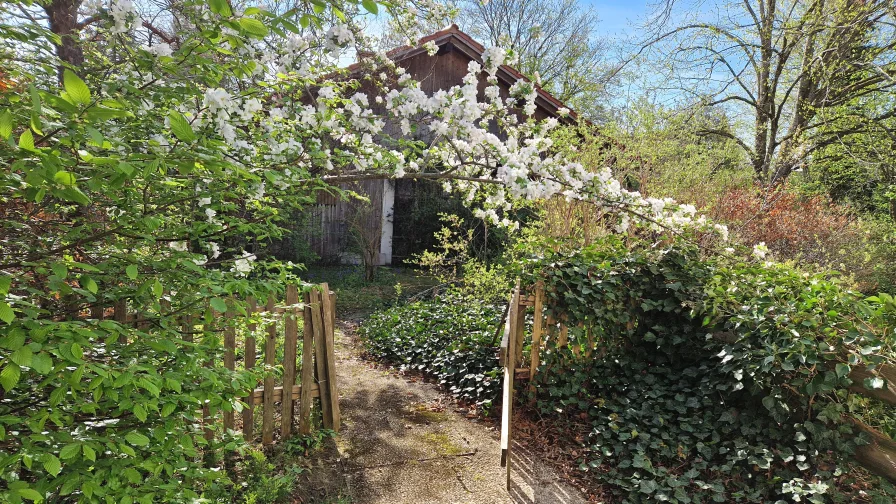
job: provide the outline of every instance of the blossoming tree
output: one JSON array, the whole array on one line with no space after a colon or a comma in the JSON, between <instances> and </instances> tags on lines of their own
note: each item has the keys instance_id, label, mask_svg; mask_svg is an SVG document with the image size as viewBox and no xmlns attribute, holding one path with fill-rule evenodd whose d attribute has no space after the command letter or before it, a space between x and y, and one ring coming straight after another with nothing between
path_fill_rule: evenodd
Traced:
<instances>
[{"instance_id":1,"label":"blossoming tree","mask_svg":"<svg viewBox=\"0 0 896 504\"><path fill-rule=\"evenodd\" d=\"M410 177L444 180L447 187L464 194L482 217L513 227L504 214L513 199L563 197L592 202L623 231L635 222L658 229L726 230L695 216L695 208L624 191L608 170L578 165L553 152L549 133L557 121L534 122L534 85L521 80L502 99L495 72L514 57L499 48L488 49L482 62L472 61L464 84L429 95L381 52L364 60L377 93L360 93L360 83L340 69L340 61L372 43L355 22L364 10L378 12L377 3L312 0L305 11L274 12L221 0L172 2L157 12L140 12L132 0L50 1L43 10L29 0L0 5L0 52L6 63L0 77L0 366L0 500L10 503L59 499L86 502L170 502L198 496L225 475L196 461L200 452L235 448L237 441L226 432L207 442L196 414L202 405L214 413L241 408L239 397L254 386L257 376L203 366L222 352L217 332L199 329L227 308L246 311L239 298L265 297L293 273L292 265L259 259L265 240L279 236L285 209L313 203L316 192L353 179ZM107 308L117 304L140 314L138 327L103 318ZM205 317L188 326L189 342L181 332L183 316L196 313ZM406 22L407 12L398 1L388 7ZM481 75L490 83L482 94L476 90ZM395 125L401 135L388 135L386 125Z\"/></svg>"}]
</instances>

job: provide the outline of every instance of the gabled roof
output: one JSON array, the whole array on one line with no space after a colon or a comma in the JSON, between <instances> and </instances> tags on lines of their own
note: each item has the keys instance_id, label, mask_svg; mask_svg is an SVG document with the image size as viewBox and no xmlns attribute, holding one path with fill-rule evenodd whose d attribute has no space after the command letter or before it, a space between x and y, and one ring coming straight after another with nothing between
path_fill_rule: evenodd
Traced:
<instances>
[{"instance_id":1,"label":"gabled roof","mask_svg":"<svg viewBox=\"0 0 896 504\"><path fill-rule=\"evenodd\" d=\"M403 60L427 53L423 45L432 40L439 48L449 47L465 54L471 59L482 63L485 47L474 39L468 34L459 29L457 25L453 24L447 28L424 37L419 40L417 46L402 46L391 50L386 54L391 60L397 63ZM539 86L535 85L537 93L536 104L554 115L559 116L558 110L562 108L569 108L561 101ZM502 65L499 69L498 78L510 86L521 79L527 82L532 82L527 77L509 65ZM357 63L348 67L350 72L358 70L361 66ZM579 116L570 108L569 117L574 120Z\"/></svg>"}]
</instances>

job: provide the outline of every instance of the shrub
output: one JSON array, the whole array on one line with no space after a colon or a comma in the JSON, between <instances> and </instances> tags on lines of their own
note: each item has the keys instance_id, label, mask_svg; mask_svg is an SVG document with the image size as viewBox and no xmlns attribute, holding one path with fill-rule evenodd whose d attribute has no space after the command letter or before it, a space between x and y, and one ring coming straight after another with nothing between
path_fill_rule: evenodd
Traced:
<instances>
[{"instance_id":1,"label":"shrub","mask_svg":"<svg viewBox=\"0 0 896 504\"><path fill-rule=\"evenodd\" d=\"M487 412L500 393L501 384L495 350L494 336L501 317L501 308L473 299L450 296L433 300L421 301L391 308L373 315L360 327L360 334L368 351L372 356L433 377L459 398L476 403Z\"/></svg>"},{"instance_id":2,"label":"shrub","mask_svg":"<svg viewBox=\"0 0 896 504\"><path fill-rule=\"evenodd\" d=\"M707 255L688 243L640 244L629 250L620 242L608 239L598 248L589 248L570 255L552 255L533 267L531 280L544 279L550 302L568 316L571 328L581 322L592 328L605 359L591 359L569 349L549 352L537 377L536 407L545 415L556 415L584 440L585 449L579 460L581 469L592 473L597 482L610 484L617 495L633 502L664 500L674 502L807 500L811 502L857 499L858 479L847 458L852 449L867 441L842 420L850 412L865 421L878 414L893 416L893 408L853 398L847 390L851 382L847 377L853 366L895 362L892 313L886 297L867 300L843 287L835 278L802 272L784 265L741 260L734 255ZM875 490L880 499L891 499L896 489L883 482ZM583 330L570 332L570 347L584 345Z\"/></svg>"}]
</instances>

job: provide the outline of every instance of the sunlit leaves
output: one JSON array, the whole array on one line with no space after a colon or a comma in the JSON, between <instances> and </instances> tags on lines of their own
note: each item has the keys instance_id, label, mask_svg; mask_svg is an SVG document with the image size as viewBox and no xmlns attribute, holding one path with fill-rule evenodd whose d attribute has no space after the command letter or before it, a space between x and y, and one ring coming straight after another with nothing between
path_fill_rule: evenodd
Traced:
<instances>
[{"instance_id":1,"label":"sunlit leaves","mask_svg":"<svg viewBox=\"0 0 896 504\"><path fill-rule=\"evenodd\" d=\"M230 17L232 13L228 0L209 0L209 4L211 11L224 17Z\"/></svg>"},{"instance_id":2,"label":"sunlit leaves","mask_svg":"<svg viewBox=\"0 0 896 504\"><path fill-rule=\"evenodd\" d=\"M176 111L172 111L169 115L169 120L172 132L180 140L184 142L192 142L196 137L190 124L187 120L184 115Z\"/></svg>"},{"instance_id":3,"label":"sunlit leaves","mask_svg":"<svg viewBox=\"0 0 896 504\"><path fill-rule=\"evenodd\" d=\"M267 26L259 20L252 18L244 17L239 19L239 24L246 32L259 38L267 36L269 32Z\"/></svg>"},{"instance_id":4,"label":"sunlit leaves","mask_svg":"<svg viewBox=\"0 0 896 504\"><path fill-rule=\"evenodd\" d=\"M8 109L4 109L2 113L0 113L0 136L4 139L8 139L11 135L13 127L13 120L12 115Z\"/></svg>"},{"instance_id":5,"label":"sunlit leaves","mask_svg":"<svg viewBox=\"0 0 896 504\"><path fill-rule=\"evenodd\" d=\"M138 432L133 431L128 433L125 438L128 442L135 446L144 446L148 445L150 441L148 437Z\"/></svg>"},{"instance_id":6,"label":"sunlit leaves","mask_svg":"<svg viewBox=\"0 0 896 504\"><path fill-rule=\"evenodd\" d=\"M66 69L63 74L63 82L66 93L73 103L84 105L89 104L91 100L91 94L88 87L80 77L70 70Z\"/></svg>"},{"instance_id":7,"label":"sunlit leaves","mask_svg":"<svg viewBox=\"0 0 896 504\"><path fill-rule=\"evenodd\" d=\"M377 2L374 0L362 0L362 6L370 13L375 15L379 13Z\"/></svg>"}]
</instances>

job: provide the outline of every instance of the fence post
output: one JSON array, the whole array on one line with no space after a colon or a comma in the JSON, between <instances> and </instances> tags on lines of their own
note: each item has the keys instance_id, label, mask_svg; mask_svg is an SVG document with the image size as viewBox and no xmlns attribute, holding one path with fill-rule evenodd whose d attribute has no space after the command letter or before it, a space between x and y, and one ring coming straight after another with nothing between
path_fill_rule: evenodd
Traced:
<instances>
[{"instance_id":1,"label":"fence post","mask_svg":"<svg viewBox=\"0 0 896 504\"><path fill-rule=\"evenodd\" d=\"M275 364L275 347L277 331L276 326L276 321L272 320L267 327L267 333L265 343L265 376L264 381L262 410L263 415L262 430L262 443L265 445L273 443L273 404L274 378L271 373L271 369ZM269 295L267 305L267 312L273 315L275 308L275 301L273 295Z\"/></svg>"},{"instance_id":2,"label":"fence post","mask_svg":"<svg viewBox=\"0 0 896 504\"><path fill-rule=\"evenodd\" d=\"M289 307L284 310L284 325L285 329L284 348L284 367L283 382L281 426L282 438L286 439L290 436L294 412L293 403L293 388L296 382L297 336L297 311L294 307L298 302L297 289L295 285L288 285L286 289L286 305Z\"/></svg>"},{"instance_id":3,"label":"fence post","mask_svg":"<svg viewBox=\"0 0 896 504\"><path fill-rule=\"evenodd\" d=\"M543 282L539 281L536 285L534 307L534 311L532 335L532 340L530 356L530 371L529 375L530 385L530 391L535 392L534 380L540 361L540 353L542 336L543 318L543 309L544 287Z\"/></svg>"},{"instance_id":4,"label":"fence post","mask_svg":"<svg viewBox=\"0 0 896 504\"><path fill-rule=\"evenodd\" d=\"M325 323L324 328L326 360L327 383L329 400L332 419L332 424L331 428L335 431L339 431L341 420L338 399L338 393L335 366L335 312L333 300L327 283L321 284L321 300L322 318Z\"/></svg>"},{"instance_id":5,"label":"fence post","mask_svg":"<svg viewBox=\"0 0 896 504\"><path fill-rule=\"evenodd\" d=\"M319 289L312 289L311 294L311 308L314 345L315 368L318 385L324 428L333 429L332 403L329 392L330 391L327 377L325 333L321 308L322 302L322 297Z\"/></svg>"},{"instance_id":6,"label":"fence post","mask_svg":"<svg viewBox=\"0 0 896 504\"><path fill-rule=\"evenodd\" d=\"M505 356L503 402L502 407L502 428L501 432L502 466L506 467L506 488L510 490L511 476L512 419L516 355L516 343L521 310L519 305L520 297L519 283L517 283L511 302L506 324L506 346L504 350Z\"/></svg>"},{"instance_id":7,"label":"fence post","mask_svg":"<svg viewBox=\"0 0 896 504\"><path fill-rule=\"evenodd\" d=\"M245 440L249 441L253 437L254 419L254 388L248 392L246 399L247 406L242 413L242 431ZM248 324L248 333L245 338L244 361L244 367L247 371L255 368L255 358L256 348L254 332L257 328L256 323L252 322ZM251 318L257 310L257 304L254 297L248 297L248 316Z\"/></svg>"}]
</instances>

